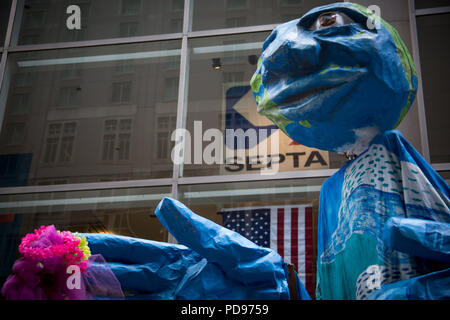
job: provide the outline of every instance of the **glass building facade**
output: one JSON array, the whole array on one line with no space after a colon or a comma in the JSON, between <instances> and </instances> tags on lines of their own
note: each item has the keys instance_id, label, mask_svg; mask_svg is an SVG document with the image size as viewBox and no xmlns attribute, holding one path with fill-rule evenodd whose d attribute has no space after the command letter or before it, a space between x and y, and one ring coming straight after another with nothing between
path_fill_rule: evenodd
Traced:
<instances>
[{"instance_id":1,"label":"glass building facade","mask_svg":"<svg viewBox=\"0 0 450 320\"><path fill-rule=\"evenodd\" d=\"M0 263L0 285L5 280L17 255L17 245L23 235L42 225L54 224L58 229L82 232L105 232L161 241L174 241L154 215L154 208L165 195L177 198L197 213L222 225L222 211L233 208L259 208L273 206L311 205L312 209L312 247L307 249L314 258L319 195L322 182L348 161L344 156L299 145L281 133L277 139L281 149L270 158L279 165L279 173L272 175L260 174L269 165L247 150L238 165L207 163L202 158L176 165L171 159L176 141L173 136L174 129L187 129L192 135L192 141L186 148L205 150L212 140L204 135L209 131L224 136L227 129L250 128L272 128L267 119L258 116L249 85L264 41L276 25L299 17L313 7L334 2L305 0L5 0L0 3L0 125L0 252L4 258ZM354 1L367 6L377 4L381 9L381 16L396 27L413 54L421 79L417 99L399 129L448 182L450 175L450 152L447 102L448 98L449 54L445 40L449 25L450 4L446 1ZM73 25L73 4L79 9L79 25ZM314 265L307 276L315 279Z\"/></svg>"}]
</instances>

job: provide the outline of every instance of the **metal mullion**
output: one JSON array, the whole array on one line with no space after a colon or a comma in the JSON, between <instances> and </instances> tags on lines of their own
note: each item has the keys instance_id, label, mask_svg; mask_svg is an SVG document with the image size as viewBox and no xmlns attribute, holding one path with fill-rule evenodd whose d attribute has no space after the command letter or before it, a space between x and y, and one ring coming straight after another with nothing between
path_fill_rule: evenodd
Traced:
<instances>
[{"instance_id":1,"label":"metal mullion","mask_svg":"<svg viewBox=\"0 0 450 320\"><path fill-rule=\"evenodd\" d=\"M172 178L165 178L163 179L130 180L103 182L96 182L73 184L49 185L24 186L22 187L10 187L0 188L0 195L18 194L41 193L73 191L87 191L92 190L115 189L146 187L172 186Z\"/></svg>"},{"instance_id":2,"label":"metal mullion","mask_svg":"<svg viewBox=\"0 0 450 320\"><path fill-rule=\"evenodd\" d=\"M11 37L14 21L15 14L17 5L17 0L13 0L11 4L10 13L8 23L3 50L1 55L0 66L0 94L2 89L3 84L3 80L5 76L6 71L6 67ZM0 106L0 133L3 125L3 120L6 110L6 105L2 105L4 106Z\"/></svg>"},{"instance_id":3,"label":"metal mullion","mask_svg":"<svg viewBox=\"0 0 450 320\"><path fill-rule=\"evenodd\" d=\"M11 4L10 13L8 23L8 25L5 37L4 46L3 46L5 51L7 51L9 49L12 31L14 23L15 14L17 6L17 0L13 0Z\"/></svg>"},{"instance_id":4,"label":"metal mullion","mask_svg":"<svg viewBox=\"0 0 450 320\"><path fill-rule=\"evenodd\" d=\"M17 4L17 0L13 0L11 4L10 13L8 23L8 25L2 50L2 55L0 63L0 90L1 90L6 67L7 55L10 50L9 46L14 22L14 18ZM0 130L2 124L0 122Z\"/></svg>"},{"instance_id":5,"label":"metal mullion","mask_svg":"<svg viewBox=\"0 0 450 320\"><path fill-rule=\"evenodd\" d=\"M1 91L3 80L4 74L5 74L8 51L6 48L1 54L0 67L0 89ZM0 108L0 118L3 118L4 109L1 105ZM1 130L2 124L0 121L0 132Z\"/></svg>"},{"instance_id":6,"label":"metal mullion","mask_svg":"<svg viewBox=\"0 0 450 320\"><path fill-rule=\"evenodd\" d=\"M313 178L325 178L331 176L339 170L337 169L318 169L314 170L296 171L285 172L281 172L274 175L248 174L226 175L209 176L187 177L183 177L179 178L178 183L180 185L205 184L218 183L243 182L257 181L278 180L296 179Z\"/></svg>"},{"instance_id":7,"label":"metal mullion","mask_svg":"<svg viewBox=\"0 0 450 320\"><path fill-rule=\"evenodd\" d=\"M421 140L421 144L422 154L425 160L430 163L430 155L428 135L425 107L422 82L421 66L419 49L418 40L416 20L415 11L415 7L414 0L409 0L409 15L411 35L411 40L413 51L413 58L417 73L418 79L418 86L416 96L418 109L419 127Z\"/></svg>"},{"instance_id":8,"label":"metal mullion","mask_svg":"<svg viewBox=\"0 0 450 320\"><path fill-rule=\"evenodd\" d=\"M190 29L192 12L192 4L191 0L185 0L184 3L183 30L183 34L180 59L180 71L179 80L178 97L177 112L176 129L185 129L186 114L186 110L189 75L189 56L188 39L187 35ZM173 163L172 188L172 198L177 199L178 197L178 180L180 176L183 165Z\"/></svg>"},{"instance_id":9,"label":"metal mullion","mask_svg":"<svg viewBox=\"0 0 450 320\"><path fill-rule=\"evenodd\" d=\"M435 14L439 14L450 13L450 6L443 6L441 7L437 7L422 9L418 9L414 10L416 16L431 15Z\"/></svg>"},{"instance_id":10,"label":"metal mullion","mask_svg":"<svg viewBox=\"0 0 450 320\"><path fill-rule=\"evenodd\" d=\"M177 108L176 129L183 129L185 126L186 102L188 75L188 49L187 38L185 35L182 40L181 54L180 59L180 73L179 78L178 99ZM177 184L183 164L177 164L173 162L172 183L172 198L177 199L178 197L178 188Z\"/></svg>"},{"instance_id":11,"label":"metal mullion","mask_svg":"<svg viewBox=\"0 0 450 320\"><path fill-rule=\"evenodd\" d=\"M450 163L435 163L431 164L432 168L437 171L450 171Z\"/></svg>"},{"instance_id":12,"label":"metal mullion","mask_svg":"<svg viewBox=\"0 0 450 320\"><path fill-rule=\"evenodd\" d=\"M251 33L267 31L271 31L280 24L270 24L268 25L262 25L252 26L233 28L227 28L207 30L193 31L188 32L188 37L190 38L207 37L214 36L229 35L238 34Z\"/></svg>"},{"instance_id":13,"label":"metal mullion","mask_svg":"<svg viewBox=\"0 0 450 320\"><path fill-rule=\"evenodd\" d=\"M191 25L192 9L193 0L184 0L183 30L183 34L181 47L180 64L179 84L178 93L176 129L184 129L186 120L186 110L189 75L189 61L188 34ZM178 199L178 183L183 165L176 164L172 162L173 166L171 198ZM167 235L167 242L172 243L177 243L176 239L168 232Z\"/></svg>"},{"instance_id":14,"label":"metal mullion","mask_svg":"<svg viewBox=\"0 0 450 320\"><path fill-rule=\"evenodd\" d=\"M37 51L45 50L64 49L77 48L92 47L114 45L142 43L171 40L178 40L182 38L182 33L174 33L170 34L153 35L134 37L121 38L101 39L97 40L77 41L69 42L51 43L31 45L21 45L8 48L10 52Z\"/></svg>"}]
</instances>

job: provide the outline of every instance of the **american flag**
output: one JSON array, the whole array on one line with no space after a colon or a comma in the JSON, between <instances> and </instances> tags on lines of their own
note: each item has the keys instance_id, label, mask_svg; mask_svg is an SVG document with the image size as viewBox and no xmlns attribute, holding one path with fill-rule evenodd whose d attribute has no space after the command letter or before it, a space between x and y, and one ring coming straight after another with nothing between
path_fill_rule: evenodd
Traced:
<instances>
[{"instance_id":1,"label":"american flag","mask_svg":"<svg viewBox=\"0 0 450 320\"><path fill-rule=\"evenodd\" d=\"M260 246L271 248L280 254L285 262L293 264L308 292L312 296L314 295L313 276L312 235L312 205L297 205L293 206L275 206L222 209L223 221L223 226L234 231L239 233Z\"/></svg>"}]
</instances>

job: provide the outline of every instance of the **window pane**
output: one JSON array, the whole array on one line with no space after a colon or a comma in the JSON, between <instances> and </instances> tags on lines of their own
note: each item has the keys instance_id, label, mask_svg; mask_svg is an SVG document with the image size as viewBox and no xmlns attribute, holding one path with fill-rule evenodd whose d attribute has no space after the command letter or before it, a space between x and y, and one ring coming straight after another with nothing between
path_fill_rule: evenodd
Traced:
<instances>
[{"instance_id":1,"label":"window pane","mask_svg":"<svg viewBox=\"0 0 450 320\"><path fill-rule=\"evenodd\" d=\"M450 184L450 171L440 171L438 172L443 179L449 184Z\"/></svg>"},{"instance_id":2,"label":"window pane","mask_svg":"<svg viewBox=\"0 0 450 320\"><path fill-rule=\"evenodd\" d=\"M19 145L23 144L25 136L25 123L8 123L5 129L6 133L5 145Z\"/></svg>"},{"instance_id":3,"label":"window pane","mask_svg":"<svg viewBox=\"0 0 450 320\"><path fill-rule=\"evenodd\" d=\"M180 186L179 192L180 200L194 212L241 234L259 245L272 248L283 256L284 261L292 263L298 268L300 277L312 297L314 297L315 281L315 264L317 252L317 229L319 194L323 179L310 179L279 181L268 181L191 185ZM297 220L299 226L295 233L298 238L298 253L296 257L290 249L290 242L283 242L285 251L278 246L276 236L271 231L276 232L278 223L277 219L279 210L283 213L285 232L289 234L289 228L293 225L293 221Z\"/></svg>"},{"instance_id":4,"label":"window pane","mask_svg":"<svg viewBox=\"0 0 450 320\"><path fill-rule=\"evenodd\" d=\"M180 59L180 41L166 41L140 44L15 53L10 53L2 94L5 98L0 99L6 102L6 111L0 138L0 157L21 156L28 155L27 162L22 161L17 174L28 178L26 184L44 184L63 180L67 183L79 183L99 181L163 178L171 177L173 168L170 159L171 142L170 135L173 129L168 122L165 129L167 134L165 158L159 161L156 153L159 116L176 118L178 86L171 83L168 98L166 78L178 83L179 69L167 62ZM130 65L127 61L132 61L133 72L117 72L118 61L123 71ZM33 86L23 86L27 79L33 79Z\"/></svg>"},{"instance_id":5,"label":"window pane","mask_svg":"<svg viewBox=\"0 0 450 320\"><path fill-rule=\"evenodd\" d=\"M18 247L23 236L37 229L42 225L55 225L57 230L67 230L73 232L111 233L159 241L167 241L167 232L154 214L157 203L165 196L170 195L170 187L152 187L150 188L116 189L104 190L61 192L4 196L0 197L0 240L0 284L0 288L11 271L13 263L17 259Z\"/></svg>"},{"instance_id":6,"label":"window pane","mask_svg":"<svg viewBox=\"0 0 450 320\"><path fill-rule=\"evenodd\" d=\"M2 0L0 3L0 22L1 20L0 27L0 47L3 47L9 20L10 10L12 0Z\"/></svg>"},{"instance_id":7,"label":"window pane","mask_svg":"<svg viewBox=\"0 0 450 320\"><path fill-rule=\"evenodd\" d=\"M450 1L448 0L415 0L415 8L418 9L422 9L429 8L446 6L450 6Z\"/></svg>"},{"instance_id":8,"label":"window pane","mask_svg":"<svg viewBox=\"0 0 450 320\"><path fill-rule=\"evenodd\" d=\"M178 1L174 4L166 0L154 0L150 1L138 0L69 0L43 0L39 1L29 0L19 1L15 22L15 37L12 42L22 45L61 42L138 36L182 32L182 23L173 21L183 19L183 11L184 1ZM80 9L80 16L73 10L68 14L66 9L72 5L77 5ZM6 10L1 9L1 15L5 14ZM5 5L11 1L6 1Z\"/></svg>"},{"instance_id":9,"label":"window pane","mask_svg":"<svg viewBox=\"0 0 450 320\"><path fill-rule=\"evenodd\" d=\"M140 13L141 7L141 0L122 0L121 3L121 11L122 15L137 15Z\"/></svg>"},{"instance_id":10,"label":"window pane","mask_svg":"<svg viewBox=\"0 0 450 320\"><path fill-rule=\"evenodd\" d=\"M188 102L186 128L191 133L191 142L189 150L191 157L185 156L183 176L217 175L259 173L269 169L281 171L339 168L347 161L342 156L299 145L283 133L267 118L257 113L257 107L249 83L255 70L263 42L267 38L268 32L241 35L201 38L193 39L188 43L191 50L190 57ZM213 138L202 138L208 131L213 134ZM235 164L225 164L225 159L236 160ZM227 138L226 134L231 131L236 135ZM214 148L215 143L222 144L223 148ZM236 151L234 157L226 154L231 151ZM239 135L240 129L247 137ZM267 143L266 152L262 150ZM220 141L216 141L216 132ZM219 156L223 151L223 157Z\"/></svg>"},{"instance_id":11,"label":"window pane","mask_svg":"<svg viewBox=\"0 0 450 320\"><path fill-rule=\"evenodd\" d=\"M431 162L436 163L446 163L450 162L450 146L448 142L448 137L450 137L450 128L448 124L450 117L450 112L448 106L448 101L450 101L450 93L448 85L448 80L450 77L450 46L448 41L446 41L450 32L450 14L438 14L440 15L421 16L417 17L417 26L420 54L424 96L430 153Z\"/></svg>"},{"instance_id":12,"label":"window pane","mask_svg":"<svg viewBox=\"0 0 450 320\"><path fill-rule=\"evenodd\" d=\"M211 0L194 0L192 30L196 31L200 30L239 27L257 25L275 24L288 21L299 18L306 12L315 7L335 2L322 0L318 1L308 0Z\"/></svg>"}]
</instances>

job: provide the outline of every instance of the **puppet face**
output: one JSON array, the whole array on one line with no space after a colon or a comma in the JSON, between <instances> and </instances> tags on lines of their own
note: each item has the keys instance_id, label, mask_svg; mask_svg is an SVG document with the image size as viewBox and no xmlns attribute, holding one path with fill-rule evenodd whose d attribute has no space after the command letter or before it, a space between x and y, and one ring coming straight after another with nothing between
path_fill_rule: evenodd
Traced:
<instances>
[{"instance_id":1,"label":"puppet face","mask_svg":"<svg viewBox=\"0 0 450 320\"><path fill-rule=\"evenodd\" d=\"M258 112L266 116L295 141L304 145L330 151L358 154L366 149L371 140L386 131L396 127L408 111L414 99L417 86L417 78L415 68L409 53L395 29L364 7L349 3L340 3L314 8L301 18L278 26L265 41L256 71L250 83L258 106Z\"/></svg>"}]
</instances>

